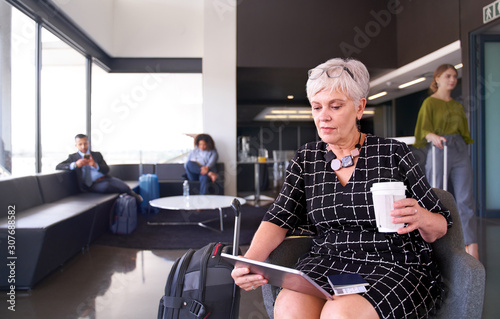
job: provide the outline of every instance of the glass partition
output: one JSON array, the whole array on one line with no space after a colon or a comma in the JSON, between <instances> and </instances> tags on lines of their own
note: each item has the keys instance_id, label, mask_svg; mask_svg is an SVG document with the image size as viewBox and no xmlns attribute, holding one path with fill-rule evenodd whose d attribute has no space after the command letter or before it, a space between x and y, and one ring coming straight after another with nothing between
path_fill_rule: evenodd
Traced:
<instances>
[{"instance_id":1,"label":"glass partition","mask_svg":"<svg viewBox=\"0 0 500 319\"><path fill-rule=\"evenodd\" d=\"M500 88L500 66L498 63L498 58L500 55L500 42L486 42L484 48L485 91L484 114L485 168L485 180L486 210L496 211L500 211L500 198L498 195L500 192L500 184L497 177L500 176L500 170L498 164L498 159L500 155L500 149L498 146L498 119L500 119Z\"/></svg>"}]
</instances>

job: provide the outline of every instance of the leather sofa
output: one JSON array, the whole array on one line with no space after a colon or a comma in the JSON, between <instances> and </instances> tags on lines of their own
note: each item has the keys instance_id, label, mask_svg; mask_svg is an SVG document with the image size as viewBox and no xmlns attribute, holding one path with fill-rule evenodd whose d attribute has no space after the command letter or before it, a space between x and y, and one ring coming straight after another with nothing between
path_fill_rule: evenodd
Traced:
<instances>
[{"instance_id":1,"label":"leather sofa","mask_svg":"<svg viewBox=\"0 0 500 319\"><path fill-rule=\"evenodd\" d=\"M83 251L91 242L108 230L110 213L114 202L119 194L84 193L79 190L74 172L68 171L61 171L55 173L0 179L0 257L4 261L0 267L0 289L11 289L11 284L17 289L30 289L43 278L62 265L79 252ZM133 188L137 187L138 182L130 182L129 186Z\"/></svg>"}]
</instances>

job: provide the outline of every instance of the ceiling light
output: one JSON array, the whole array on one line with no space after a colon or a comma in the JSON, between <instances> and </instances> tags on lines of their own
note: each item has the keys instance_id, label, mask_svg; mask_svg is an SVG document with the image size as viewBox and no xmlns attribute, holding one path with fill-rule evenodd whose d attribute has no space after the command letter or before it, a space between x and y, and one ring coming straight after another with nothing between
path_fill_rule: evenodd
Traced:
<instances>
[{"instance_id":1,"label":"ceiling light","mask_svg":"<svg viewBox=\"0 0 500 319\"><path fill-rule=\"evenodd\" d=\"M265 119L285 119L289 117L286 115L269 115L269 114L264 116Z\"/></svg>"},{"instance_id":2,"label":"ceiling light","mask_svg":"<svg viewBox=\"0 0 500 319\"><path fill-rule=\"evenodd\" d=\"M288 118L291 119L312 119L312 115L289 115Z\"/></svg>"},{"instance_id":3,"label":"ceiling light","mask_svg":"<svg viewBox=\"0 0 500 319\"><path fill-rule=\"evenodd\" d=\"M460 63L454 66L456 70L457 68L457 70L463 67L463 65L464 64Z\"/></svg>"},{"instance_id":4,"label":"ceiling light","mask_svg":"<svg viewBox=\"0 0 500 319\"><path fill-rule=\"evenodd\" d=\"M294 95L289 95L288 94L287 99L293 100L291 99L294 99Z\"/></svg>"},{"instance_id":5,"label":"ceiling light","mask_svg":"<svg viewBox=\"0 0 500 319\"><path fill-rule=\"evenodd\" d=\"M399 85L398 88L401 89L414 85L421 82L425 81L427 79L424 77L420 77L422 78L419 78L415 80Z\"/></svg>"},{"instance_id":6,"label":"ceiling light","mask_svg":"<svg viewBox=\"0 0 500 319\"><path fill-rule=\"evenodd\" d=\"M386 95L388 94L387 91L383 91L383 92L378 93L368 97L368 100L373 100Z\"/></svg>"},{"instance_id":7,"label":"ceiling light","mask_svg":"<svg viewBox=\"0 0 500 319\"><path fill-rule=\"evenodd\" d=\"M288 106L276 106L274 107L267 107L258 114L255 118L256 121L268 121L277 120L300 121L309 121L312 117L312 112L310 106L296 106L292 107Z\"/></svg>"},{"instance_id":8,"label":"ceiling light","mask_svg":"<svg viewBox=\"0 0 500 319\"><path fill-rule=\"evenodd\" d=\"M269 113L276 114L297 114L297 110L280 110L274 109L276 110L271 110L271 112Z\"/></svg>"},{"instance_id":9,"label":"ceiling light","mask_svg":"<svg viewBox=\"0 0 500 319\"><path fill-rule=\"evenodd\" d=\"M375 113L375 111L373 110L365 110L363 113L363 114L368 115L374 115Z\"/></svg>"}]
</instances>

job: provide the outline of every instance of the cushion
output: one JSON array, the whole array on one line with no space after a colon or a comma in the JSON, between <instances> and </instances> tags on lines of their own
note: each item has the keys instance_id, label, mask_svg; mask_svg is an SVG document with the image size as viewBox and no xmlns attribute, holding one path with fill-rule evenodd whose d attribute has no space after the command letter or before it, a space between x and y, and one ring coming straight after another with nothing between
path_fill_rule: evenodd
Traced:
<instances>
[{"instance_id":1,"label":"cushion","mask_svg":"<svg viewBox=\"0 0 500 319\"><path fill-rule=\"evenodd\" d=\"M36 176L25 176L23 177L0 179L0 207L2 207L0 215L0 219L6 218L8 214L8 207L15 204L15 209L16 215L26 210L44 203L42 197L37 180Z\"/></svg>"},{"instance_id":2,"label":"cushion","mask_svg":"<svg viewBox=\"0 0 500 319\"><path fill-rule=\"evenodd\" d=\"M67 197L75 195L80 193L76 177L76 173L72 171L60 171L54 173L37 175L37 177L40 187L43 199L45 203L52 203Z\"/></svg>"}]
</instances>

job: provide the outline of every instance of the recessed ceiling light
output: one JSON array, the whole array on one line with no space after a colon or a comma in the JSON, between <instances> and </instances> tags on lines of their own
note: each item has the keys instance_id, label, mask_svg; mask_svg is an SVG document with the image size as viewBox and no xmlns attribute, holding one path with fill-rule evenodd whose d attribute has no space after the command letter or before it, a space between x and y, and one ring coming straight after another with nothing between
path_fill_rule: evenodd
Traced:
<instances>
[{"instance_id":1,"label":"recessed ceiling light","mask_svg":"<svg viewBox=\"0 0 500 319\"><path fill-rule=\"evenodd\" d=\"M269 114L264 116L265 119L285 119L289 117L286 115L269 115Z\"/></svg>"},{"instance_id":2,"label":"recessed ceiling light","mask_svg":"<svg viewBox=\"0 0 500 319\"><path fill-rule=\"evenodd\" d=\"M271 110L270 113L275 114L297 114L298 111L297 110L293 110L287 109L286 110L282 109L273 109L275 110Z\"/></svg>"},{"instance_id":3,"label":"recessed ceiling light","mask_svg":"<svg viewBox=\"0 0 500 319\"><path fill-rule=\"evenodd\" d=\"M286 106L277 106L273 107L267 107L258 114L254 119L258 121L267 120L277 120L284 119L292 121L302 121L311 120L312 116L311 106L296 106L292 107Z\"/></svg>"},{"instance_id":4,"label":"recessed ceiling light","mask_svg":"<svg viewBox=\"0 0 500 319\"><path fill-rule=\"evenodd\" d=\"M424 77L420 77L422 78L419 78L415 80L402 84L397 87L400 89L405 88L416 84L422 82L426 80L426 78Z\"/></svg>"},{"instance_id":5,"label":"recessed ceiling light","mask_svg":"<svg viewBox=\"0 0 500 319\"><path fill-rule=\"evenodd\" d=\"M306 109L308 110L299 110L298 113L301 114L312 114L312 110L310 109Z\"/></svg>"},{"instance_id":6,"label":"recessed ceiling light","mask_svg":"<svg viewBox=\"0 0 500 319\"><path fill-rule=\"evenodd\" d=\"M312 119L312 115L289 115L288 118L291 119Z\"/></svg>"},{"instance_id":7,"label":"recessed ceiling light","mask_svg":"<svg viewBox=\"0 0 500 319\"><path fill-rule=\"evenodd\" d=\"M386 95L388 94L387 91L383 91L383 92L378 93L368 97L368 100L373 100Z\"/></svg>"},{"instance_id":8,"label":"recessed ceiling light","mask_svg":"<svg viewBox=\"0 0 500 319\"><path fill-rule=\"evenodd\" d=\"M287 99L291 99L289 100L294 99L294 95L289 95L288 94Z\"/></svg>"},{"instance_id":9,"label":"recessed ceiling light","mask_svg":"<svg viewBox=\"0 0 500 319\"><path fill-rule=\"evenodd\" d=\"M457 70L463 67L463 65L464 64L460 63L454 66L456 70L457 68Z\"/></svg>"}]
</instances>

